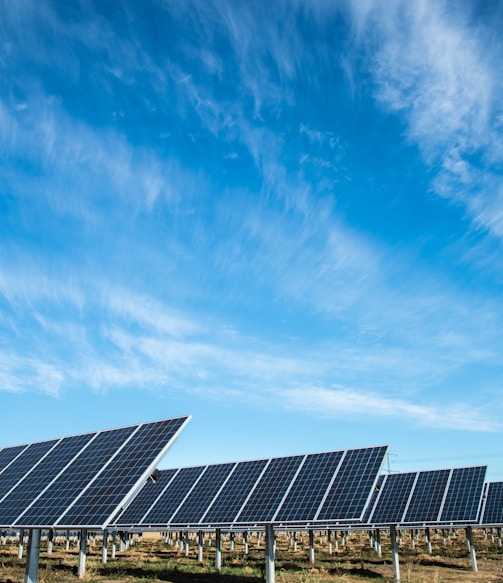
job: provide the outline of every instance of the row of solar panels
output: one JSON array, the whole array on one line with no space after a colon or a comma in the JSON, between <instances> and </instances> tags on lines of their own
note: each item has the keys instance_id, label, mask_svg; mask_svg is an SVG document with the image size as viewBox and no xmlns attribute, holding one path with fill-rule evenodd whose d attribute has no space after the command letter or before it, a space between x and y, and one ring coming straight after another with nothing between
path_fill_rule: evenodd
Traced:
<instances>
[{"instance_id":1,"label":"row of solar panels","mask_svg":"<svg viewBox=\"0 0 503 583\"><path fill-rule=\"evenodd\" d=\"M0 449L0 527L34 528L183 527L250 526L272 522L283 525L383 525L502 524L503 490L501 483L494 483L484 486L486 466L379 476L387 450L386 446L242 462L173 469L153 473L155 467L188 421L189 416L9 448Z\"/></svg>"},{"instance_id":2,"label":"row of solar panels","mask_svg":"<svg viewBox=\"0 0 503 583\"><path fill-rule=\"evenodd\" d=\"M383 475L373 489L370 485L376 475L374 464L365 463L372 458L380 460L381 452L376 447L364 450L353 450L296 457L166 470L161 472L156 482L147 484L133 502L115 521L116 528L133 527L154 528L168 525L173 528L261 524L272 522L282 526L350 523L375 527L393 524L404 526L477 524L482 510L490 523L501 523L503 507L498 483L487 485L487 495L483 496L486 466ZM341 455L349 456L345 471L338 473L337 461ZM359 469L353 462L358 457L362 463ZM367 471L360 475L363 464ZM367 506L370 491L372 498Z\"/></svg>"}]
</instances>

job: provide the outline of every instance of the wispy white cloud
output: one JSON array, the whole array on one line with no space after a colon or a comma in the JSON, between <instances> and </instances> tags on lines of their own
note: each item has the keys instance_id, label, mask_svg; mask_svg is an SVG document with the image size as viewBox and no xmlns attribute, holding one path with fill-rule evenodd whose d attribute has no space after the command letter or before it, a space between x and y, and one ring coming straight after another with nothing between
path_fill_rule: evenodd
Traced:
<instances>
[{"instance_id":1,"label":"wispy white cloud","mask_svg":"<svg viewBox=\"0 0 503 583\"><path fill-rule=\"evenodd\" d=\"M398 420L405 423L409 420L419 426L433 427L439 429L454 429L464 431L501 431L501 423L493 418L487 411L474 409L456 402L439 405L422 405L401 399L388 398L378 394L360 391L345 387L327 388L309 386L301 388L284 390L282 394L285 401L285 406L330 418L355 419L366 417L374 421L384 418Z\"/></svg>"},{"instance_id":2,"label":"wispy white cloud","mask_svg":"<svg viewBox=\"0 0 503 583\"><path fill-rule=\"evenodd\" d=\"M404 116L408 139L419 147L425 160L436 173L431 187L439 194L465 207L474 224L501 238L502 224L501 178L493 174L490 168L503 163L503 147L501 63L502 55L499 44L490 42L492 31L482 24L474 27L469 3L460 7L444 2L403 2L398 0L384 4L378 2L350 3L359 40L372 53L371 66L376 84L376 98L383 107Z\"/></svg>"}]
</instances>

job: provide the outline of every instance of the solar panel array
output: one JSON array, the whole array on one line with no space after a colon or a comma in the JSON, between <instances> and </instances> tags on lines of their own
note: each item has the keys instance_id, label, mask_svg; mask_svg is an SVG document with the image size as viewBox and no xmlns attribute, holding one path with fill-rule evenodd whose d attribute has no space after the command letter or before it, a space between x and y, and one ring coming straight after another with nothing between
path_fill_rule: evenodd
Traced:
<instances>
[{"instance_id":1,"label":"solar panel array","mask_svg":"<svg viewBox=\"0 0 503 583\"><path fill-rule=\"evenodd\" d=\"M488 482L486 486L484 494L484 506L481 514L480 523L483 526L494 526L503 527L503 482Z\"/></svg>"},{"instance_id":2,"label":"solar panel array","mask_svg":"<svg viewBox=\"0 0 503 583\"><path fill-rule=\"evenodd\" d=\"M143 424L1 449L0 454L0 527L18 527L103 528L142 485L187 422L189 416Z\"/></svg>"},{"instance_id":3,"label":"solar panel array","mask_svg":"<svg viewBox=\"0 0 503 583\"><path fill-rule=\"evenodd\" d=\"M381 476L364 517L364 523L374 525L408 525L475 524L478 518L486 470L486 466L391 474Z\"/></svg>"},{"instance_id":4,"label":"solar panel array","mask_svg":"<svg viewBox=\"0 0 503 583\"><path fill-rule=\"evenodd\" d=\"M360 521L383 463L387 446L332 452L166 470L161 472L160 479L155 483L148 483L139 494L113 524L117 527L153 527L173 526L188 527L265 524L271 522L278 524L337 523Z\"/></svg>"}]
</instances>

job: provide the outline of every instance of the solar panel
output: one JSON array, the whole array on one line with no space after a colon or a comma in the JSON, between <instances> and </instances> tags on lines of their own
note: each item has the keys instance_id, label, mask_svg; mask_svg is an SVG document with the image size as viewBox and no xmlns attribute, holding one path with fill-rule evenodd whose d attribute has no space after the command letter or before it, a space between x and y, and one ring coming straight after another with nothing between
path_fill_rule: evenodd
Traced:
<instances>
[{"instance_id":1,"label":"solar panel","mask_svg":"<svg viewBox=\"0 0 503 583\"><path fill-rule=\"evenodd\" d=\"M282 522L313 521L318 510L343 457L343 451L333 452L308 455L295 481L275 517L275 521Z\"/></svg>"},{"instance_id":2,"label":"solar panel","mask_svg":"<svg viewBox=\"0 0 503 583\"><path fill-rule=\"evenodd\" d=\"M382 466L387 447L383 446L371 448L348 450L322 507L315 520L324 521L338 520L342 521L361 520L371 496L371 492Z\"/></svg>"},{"instance_id":3,"label":"solar panel","mask_svg":"<svg viewBox=\"0 0 503 583\"><path fill-rule=\"evenodd\" d=\"M257 482L269 460L252 461L240 462L232 474L227 481L217 497L210 505L208 509L201 519L204 523L213 524L229 524L233 522L236 516L246 500L253 487Z\"/></svg>"},{"instance_id":4,"label":"solar panel","mask_svg":"<svg viewBox=\"0 0 503 583\"><path fill-rule=\"evenodd\" d=\"M426 522L430 523L438 520L450 474L449 470L420 472L413 492L408 510L403 522L411 523Z\"/></svg>"},{"instance_id":5,"label":"solar panel","mask_svg":"<svg viewBox=\"0 0 503 583\"><path fill-rule=\"evenodd\" d=\"M103 527L140 487L189 419L182 417L100 432L69 437L12 448L6 448L0 451L0 463L4 463L0 470L0 527L58 527L62 528L79 527Z\"/></svg>"},{"instance_id":6,"label":"solar panel","mask_svg":"<svg viewBox=\"0 0 503 583\"><path fill-rule=\"evenodd\" d=\"M503 482L491 482L486 484L485 503L480 521L480 524L484 526L503 526Z\"/></svg>"},{"instance_id":7,"label":"solar panel","mask_svg":"<svg viewBox=\"0 0 503 583\"><path fill-rule=\"evenodd\" d=\"M234 468L237 464L231 463L212 466L209 466L184 501L170 521L172 524L179 524L198 523L201 519L209 504Z\"/></svg>"},{"instance_id":8,"label":"solar panel","mask_svg":"<svg viewBox=\"0 0 503 583\"><path fill-rule=\"evenodd\" d=\"M481 467L461 468L453 470L447 494L440 519L443 522L452 522L456 521L469 522L476 522L481 504L481 496L483 488L486 470L485 466Z\"/></svg>"},{"instance_id":9,"label":"solar panel","mask_svg":"<svg viewBox=\"0 0 503 583\"><path fill-rule=\"evenodd\" d=\"M154 507L150 510L141 523L146 523L160 525L169 523L171 519L205 469L205 466L198 467L182 468L177 473L163 495Z\"/></svg>"},{"instance_id":10,"label":"solar panel","mask_svg":"<svg viewBox=\"0 0 503 583\"><path fill-rule=\"evenodd\" d=\"M370 511L365 516L365 522L375 525L379 524L392 525L411 525L428 524L435 525L460 523L467 524L476 522L480 504L486 467L460 468L386 475L378 482L379 490L375 492L370 505Z\"/></svg>"},{"instance_id":11,"label":"solar panel","mask_svg":"<svg viewBox=\"0 0 503 583\"><path fill-rule=\"evenodd\" d=\"M322 509L324 523L361 518L382 465L387 447L322 453L170 470L170 481L164 478L164 471L160 480L164 486L147 484L139 495L115 522L114 526L183 526L190 527L263 524L269 522L294 523L316 522Z\"/></svg>"}]
</instances>

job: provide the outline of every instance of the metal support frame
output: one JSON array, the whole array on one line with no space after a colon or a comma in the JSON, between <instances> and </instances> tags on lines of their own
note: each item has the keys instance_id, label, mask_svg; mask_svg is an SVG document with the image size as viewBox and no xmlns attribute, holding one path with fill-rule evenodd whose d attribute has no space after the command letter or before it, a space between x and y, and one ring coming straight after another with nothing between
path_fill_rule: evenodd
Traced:
<instances>
[{"instance_id":1,"label":"metal support frame","mask_svg":"<svg viewBox=\"0 0 503 583\"><path fill-rule=\"evenodd\" d=\"M274 529L272 524L266 524L265 530L266 538L266 562L265 566L266 576L266 583L275 583L275 558L274 554L275 544L275 540Z\"/></svg>"},{"instance_id":2,"label":"metal support frame","mask_svg":"<svg viewBox=\"0 0 503 583\"><path fill-rule=\"evenodd\" d=\"M310 530L309 531L309 560L310 564L314 565L315 561L314 540L314 531Z\"/></svg>"},{"instance_id":3,"label":"metal support frame","mask_svg":"<svg viewBox=\"0 0 503 583\"><path fill-rule=\"evenodd\" d=\"M116 555L116 535L117 537L116 531L113 531L112 534L111 553L111 559L115 559Z\"/></svg>"},{"instance_id":4,"label":"metal support frame","mask_svg":"<svg viewBox=\"0 0 503 583\"><path fill-rule=\"evenodd\" d=\"M400 583L400 573L399 558L397 541L396 534L396 528L393 524L390 527L390 535L392 554L392 558L394 578L395 583Z\"/></svg>"},{"instance_id":5,"label":"metal support frame","mask_svg":"<svg viewBox=\"0 0 503 583\"><path fill-rule=\"evenodd\" d=\"M380 530L378 528L375 533L374 539L375 549L377 555L380 559L382 557L381 536Z\"/></svg>"},{"instance_id":6,"label":"metal support frame","mask_svg":"<svg viewBox=\"0 0 503 583\"><path fill-rule=\"evenodd\" d=\"M51 530L49 530L47 537L47 552L48 554L52 554L53 550L54 540L54 532L51 528Z\"/></svg>"},{"instance_id":7,"label":"metal support frame","mask_svg":"<svg viewBox=\"0 0 503 583\"><path fill-rule=\"evenodd\" d=\"M476 553L474 545L472 527L467 525L466 529L466 535L468 547L472 564L472 571L477 573L478 569L477 564Z\"/></svg>"},{"instance_id":8,"label":"metal support frame","mask_svg":"<svg viewBox=\"0 0 503 583\"><path fill-rule=\"evenodd\" d=\"M40 543L41 533L40 529L30 529L29 534L27 555L27 559L24 583L37 583L38 579L38 571L40 551Z\"/></svg>"},{"instance_id":9,"label":"metal support frame","mask_svg":"<svg viewBox=\"0 0 503 583\"><path fill-rule=\"evenodd\" d=\"M81 579L85 578L86 564L87 538L87 530L81 530L80 537L79 553L78 572L78 578Z\"/></svg>"}]
</instances>

